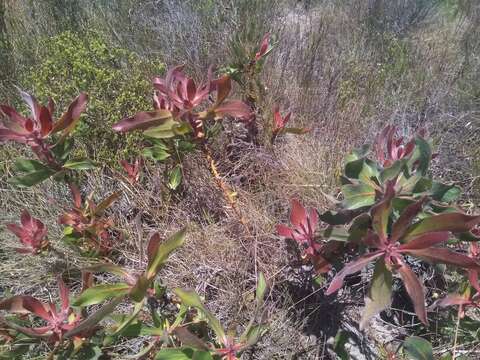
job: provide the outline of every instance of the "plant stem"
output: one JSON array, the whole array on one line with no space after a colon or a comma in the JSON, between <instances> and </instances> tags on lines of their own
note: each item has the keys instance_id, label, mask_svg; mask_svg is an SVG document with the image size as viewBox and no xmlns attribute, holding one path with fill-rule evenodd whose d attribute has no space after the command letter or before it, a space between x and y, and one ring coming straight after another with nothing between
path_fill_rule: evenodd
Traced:
<instances>
[{"instance_id":1,"label":"plant stem","mask_svg":"<svg viewBox=\"0 0 480 360\"><path fill-rule=\"evenodd\" d=\"M455 360L456 356L456 350L457 344L458 334L460 319L460 309L457 315L457 319L455 331L453 348L452 351L452 360Z\"/></svg>"},{"instance_id":2,"label":"plant stem","mask_svg":"<svg viewBox=\"0 0 480 360\"><path fill-rule=\"evenodd\" d=\"M209 169L217 185L222 192L224 198L231 208L236 216L239 222L242 224L246 231L248 236L254 239L254 264L256 284L257 286L258 278L258 264L257 257L258 249L257 239L253 235L249 227L247 222L239 210L236 204L233 192L228 185L224 182L219 173L214 159L213 159L211 150L208 145L208 144L204 142L202 148L209 166Z\"/></svg>"}]
</instances>

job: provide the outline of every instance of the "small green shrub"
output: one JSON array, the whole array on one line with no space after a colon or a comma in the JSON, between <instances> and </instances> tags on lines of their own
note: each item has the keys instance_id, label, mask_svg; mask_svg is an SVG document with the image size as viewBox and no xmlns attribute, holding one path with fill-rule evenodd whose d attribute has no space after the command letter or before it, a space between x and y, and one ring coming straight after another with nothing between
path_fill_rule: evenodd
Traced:
<instances>
[{"instance_id":1,"label":"small green shrub","mask_svg":"<svg viewBox=\"0 0 480 360\"><path fill-rule=\"evenodd\" d=\"M40 64L29 69L23 77L22 83L30 85L39 98L51 97L61 106L80 91L88 91L91 97L85 120L76 130L76 138L79 144L79 156L86 156L105 163L111 164L124 157L137 154L138 136L119 137L110 130L113 123L126 115L147 107L150 101L146 95L150 90L150 77L163 72L165 67L160 62L141 59L138 55L127 50L109 45L106 39L93 32L78 34L68 31L49 39L45 39Z\"/></svg>"}]
</instances>

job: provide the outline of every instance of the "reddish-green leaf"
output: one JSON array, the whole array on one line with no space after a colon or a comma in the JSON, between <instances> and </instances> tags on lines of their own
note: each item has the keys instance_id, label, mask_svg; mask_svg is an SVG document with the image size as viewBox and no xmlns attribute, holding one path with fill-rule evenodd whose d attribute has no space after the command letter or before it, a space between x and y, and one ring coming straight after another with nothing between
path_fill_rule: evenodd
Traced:
<instances>
[{"instance_id":1,"label":"reddish-green leaf","mask_svg":"<svg viewBox=\"0 0 480 360\"><path fill-rule=\"evenodd\" d=\"M427 198L423 198L415 203L409 205L402 213L396 222L392 225L392 232L390 238L392 243L394 243L401 239L401 238L407 230L408 227L417 215L421 210Z\"/></svg>"},{"instance_id":2,"label":"reddish-green leaf","mask_svg":"<svg viewBox=\"0 0 480 360\"><path fill-rule=\"evenodd\" d=\"M215 106L219 106L228 96L231 90L231 81L230 76L226 75L214 81L217 88L217 97L216 101Z\"/></svg>"},{"instance_id":3,"label":"reddish-green leaf","mask_svg":"<svg viewBox=\"0 0 480 360\"><path fill-rule=\"evenodd\" d=\"M423 324L428 325L426 309L425 304L425 296L424 289L418 278L408 265L402 262L399 266L398 271L404 283L406 289L409 296L412 301L415 311L415 312Z\"/></svg>"},{"instance_id":4,"label":"reddish-green leaf","mask_svg":"<svg viewBox=\"0 0 480 360\"><path fill-rule=\"evenodd\" d=\"M64 334L64 338L69 338L81 333L89 330L99 323L104 317L113 312L117 305L123 301L123 296L119 295L110 302L111 303L106 304L99 309L93 313L86 319L77 326Z\"/></svg>"},{"instance_id":5,"label":"reddish-green leaf","mask_svg":"<svg viewBox=\"0 0 480 360\"><path fill-rule=\"evenodd\" d=\"M326 292L326 295L330 295L340 289L343 285L344 278L349 275L355 273L359 271L368 265L372 261L384 254L382 251L376 251L371 253L366 254L344 265L343 269L339 272L335 276Z\"/></svg>"},{"instance_id":6,"label":"reddish-green leaf","mask_svg":"<svg viewBox=\"0 0 480 360\"><path fill-rule=\"evenodd\" d=\"M77 98L72 101L67 110L57 122L53 125L52 134L63 130L62 138L70 133L75 127L81 115L85 110L87 105L88 99L88 95L82 92Z\"/></svg>"},{"instance_id":7,"label":"reddish-green leaf","mask_svg":"<svg viewBox=\"0 0 480 360\"><path fill-rule=\"evenodd\" d=\"M168 239L157 247L155 252L151 256L151 260L147 266L146 277L149 280L153 279L156 275L172 251L183 245L185 239L186 231L186 227L174 234Z\"/></svg>"},{"instance_id":8,"label":"reddish-green leaf","mask_svg":"<svg viewBox=\"0 0 480 360\"><path fill-rule=\"evenodd\" d=\"M159 109L159 110L147 112L140 112L132 117L128 117L113 125L113 129L118 132L126 132L139 129L146 129L151 127L160 125L173 117L169 110L165 110Z\"/></svg>"},{"instance_id":9,"label":"reddish-green leaf","mask_svg":"<svg viewBox=\"0 0 480 360\"><path fill-rule=\"evenodd\" d=\"M113 203L115 201L122 195L121 191L117 191L108 196L108 197L104 199L96 206L95 211L95 215L98 216L102 215L104 211L110 207Z\"/></svg>"},{"instance_id":10,"label":"reddish-green leaf","mask_svg":"<svg viewBox=\"0 0 480 360\"><path fill-rule=\"evenodd\" d=\"M449 238L449 232L436 232L426 233L417 237L406 243L399 246L399 250L407 250L426 249L439 244L446 242Z\"/></svg>"},{"instance_id":11,"label":"reddish-green leaf","mask_svg":"<svg viewBox=\"0 0 480 360\"><path fill-rule=\"evenodd\" d=\"M365 307L360 324L362 330L371 318L387 308L391 305L392 283L392 274L386 267L383 259L379 259L375 264L375 268L368 295L365 300Z\"/></svg>"},{"instance_id":12,"label":"reddish-green leaf","mask_svg":"<svg viewBox=\"0 0 480 360\"><path fill-rule=\"evenodd\" d=\"M159 233L156 232L150 237L149 242L147 246L147 252L148 262L150 263L153 259L156 253L161 242L161 238Z\"/></svg>"},{"instance_id":13,"label":"reddish-green leaf","mask_svg":"<svg viewBox=\"0 0 480 360\"><path fill-rule=\"evenodd\" d=\"M130 293L130 297L133 301L137 302L141 302L144 298L145 296L150 283L149 279L146 278L144 274L138 278L136 283L131 289Z\"/></svg>"},{"instance_id":14,"label":"reddish-green leaf","mask_svg":"<svg viewBox=\"0 0 480 360\"><path fill-rule=\"evenodd\" d=\"M433 263L442 263L456 266L466 268L480 270L480 266L478 262L470 257L456 252L446 248L428 248L426 249L408 249L403 251L415 256L422 258Z\"/></svg>"},{"instance_id":15,"label":"reddish-green leaf","mask_svg":"<svg viewBox=\"0 0 480 360\"><path fill-rule=\"evenodd\" d=\"M433 309L438 306L439 307L445 307L459 305L467 305L471 303L471 301L466 297L460 294L450 294L445 297L435 302L431 307Z\"/></svg>"},{"instance_id":16,"label":"reddish-green leaf","mask_svg":"<svg viewBox=\"0 0 480 360\"><path fill-rule=\"evenodd\" d=\"M224 101L220 106L217 106L214 110L216 116L222 118L228 116L239 118L247 119L251 117L252 113L252 109L248 105L241 101L237 100Z\"/></svg>"},{"instance_id":17,"label":"reddish-green leaf","mask_svg":"<svg viewBox=\"0 0 480 360\"><path fill-rule=\"evenodd\" d=\"M415 224L408 230L403 238L404 241L409 241L418 236L426 233L433 232L447 231L456 232L464 232L469 231L472 227L480 222L480 216L472 216L461 213L444 213L426 218Z\"/></svg>"},{"instance_id":18,"label":"reddish-green leaf","mask_svg":"<svg viewBox=\"0 0 480 360\"><path fill-rule=\"evenodd\" d=\"M372 226L377 235L384 241L387 237L387 230L388 222L391 210L392 200L395 194L393 189L393 185L387 185L387 192L382 200L376 205L371 209L372 215Z\"/></svg>"},{"instance_id":19,"label":"reddish-green leaf","mask_svg":"<svg viewBox=\"0 0 480 360\"><path fill-rule=\"evenodd\" d=\"M173 331L177 338L181 341L182 345L191 347L197 349L208 351L209 349L206 343L201 339L197 336L191 332L190 332L186 326L178 326L180 327L176 327Z\"/></svg>"}]
</instances>

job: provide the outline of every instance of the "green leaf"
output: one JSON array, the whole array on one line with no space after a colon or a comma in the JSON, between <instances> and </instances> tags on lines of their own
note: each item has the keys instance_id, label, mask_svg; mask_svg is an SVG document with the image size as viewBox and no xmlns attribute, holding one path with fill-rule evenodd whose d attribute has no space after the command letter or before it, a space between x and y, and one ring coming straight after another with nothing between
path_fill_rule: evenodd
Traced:
<instances>
[{"instance_id":1,"label":"green leaf","mask_svg":"<svg viewBox=\"0 0 480 360\"><path fill-rule=\"evenodd\" d=\"M58 161L62 162L66 161L71 152L73 148L74 143L74 139L70 137L71 138L66 138L62 141L59 142L51 149L55 156Z\"/></svg>"},{"instance_id":2,"label":"green leaf","mask_svg":"<svg viewBox=\"0 0 480 360\"><path fill-rule=\"evenodd\" d=\"M101 263L82 269L88 272L96 273L101 272L106 272L124 277L128 277L129 276L129 272L125 269L117 265L112 264L108 263ZM73 227L72 230L73 232Z\"/></svg>"},{"instance_id":3,"label":"green leaf","mask_svg":"<svg viewBox=\"0 0 480 360\"><path fill-rule=\"evenodd\" d=\"M365 159L361 158L348 162L345 166L345 176L352 179L358 179L361 171L362 171L363 165L365 161Z\"/></svg>"},{"instance_id":4,"label":"green leaf","mask_svg":"<svg viewBox=\"0 0 480 360\"><path fill-rule=\"evenodd\" d=\"M348 352L345 348L345 346L348 342L349 336L350 338L349 333L343 330L339 330L336 335L334 341L334 345L333 349L336 355L342 360L349 360L350 358Z\"/></svg>"},{"instance_id":5,"label":"green leaf","mask_svg":"<svg viewBox=\"0 0 480 360\"><path fill-rule=\"evenodd\" d=\"M446 185L439 182L433 182L431 190L432 198L438 201L448 203L452 202L458 199L461 194L461 189L454 185Z\"/></svg>"},{"instance_id":6,"label":"green leaf","mask_svg":"<svg viewBox=\"0 0 480 360\"><path fill-rule=\"evenodd\" d=\"M144 276L146 275L141 275L138 279L134 287L131 289L130 296L131 299L136 302L141 302L145 297L148 288L150 284L150 281Z\"/></svg>"},{"instance_id":7,"label":"green leaf","mask_svg":"<svg viewBox=\"0 0 480 360\"><path fill-rule=\"evenodd\" d=\"M261 271L258 277L258 281L256 290L256 294L255 299L256 297L257 306L259 306L263 303L267 286L266 280L264 275Z\"/></svg>"},{"instance_id":8,"label":"green leaf","mask_svg":"<svg viewBox=\"0 0 480 360\"><path fill-rule=\"evenodd\" d=\"M350 234L343 226L328 226L323 233L323 237L327 240L334 240L343 242L347 242L349 240Z\"/></svg>"},{"instance_id":9,"label":"green leaf","mask_svg":"<svg viewBox=\"0 0 480 360\"><path fill-rule=\"evenodd\" d=\"M181 183L182 181L182 170L180 165L176 165L169 173L168 187L172 190L176 190Z\"/></svg>"},{"instance_id":10,"label":"green leaf","mask_svg":"<svg viewBox=\"0 0 480 360\"><path fill-rule=\"evenodd\" d=\"M366 156L370 150L370 145L366 144L361 147L353 150L352 152L347 155L345 159L345 163L347 164L350 162L357 160Z\"/></svg>"},{"instance_id":11,"label":"green leaf","mask_svg":"<svg viewBox=\"0 0 480 360\"><path fill-rule=\"evenodd\" d=\"M419 194L423 193L428 192L431 190L432 184L432 180L428 178L424 177L413 176L409 179L408 179L402 188L404 192L409 190L414 194Z\"/></svg>"},{"instance_id":12,"label":"green leaf","mask_svg":"<svg viewBox=\"0 0 480 360\"><path fill-rule=\"evenodd\" d=\"M20 159L15 162L14 167L16 171L21 172L25 172L29 173L44 170L49 170L51 169L40 162L36 160L26 159Z\"/></svg>"},{"instance_id":13,"label":"green leaf","mask_svg":"<svg viewBox=\"0 0 480 360\"><path fill-rule=\"evenodd\" d=\"M146 277L149 281L154 278L164 263L168 258L171 252L175 250L179 247L183 245L185 238L187 228L185 227L174 234L168 239L166 241L159 245L156 251L152 256L150 261L147 267L146 273Z\"/></svg>"},{"instance_id":14,"label":"green leaf","mask_svg":"<svg viewBox=\"0 0 480 360\"><path fill-rule=\"evenodd\" d=\"M176 143L176 147L179 152L184 153L188 153L193 151L194 149L195 151L196 145L193 143L188 141L182 140L181 140ZM220 124L221 126L221 123L217 123Z\"/></svg>"},{"instance_id":15,"label":"green leaf","mask_svg":"<svg viewBox=\"0 0 480 360\"><path fill-rule=\"evenodd\" d=\"M90 329L99 323L104 317L113 312L116 307L123 301L123 296L119 296L114 298L111 302L103 306L83 321L77 326L63 335L67 338L74 336Z\"/></svg>"},{"instance_id":16,"label":"green leaf","mask_svg":"<svg viewBox=\"0 0 480 360\"><path fill-rule=\"evenodd\" d=\"M397 177L402 171L406 163L406 160L402 159L402 160L397 161L394 163L389 167L384 169L380 174L380 179L382 183L386 182L387 180L391 180Z\"/></svg>"},{"instance_id":17,"label":"green leaf","mask_svg":"<svg viewBox=\"0 0 480 360\"><path fill-rule=\"evenodd\" d=\"M156 354L155 359L156 360L192 360L193 358L194 350L189 348L185 349L165 349L161 350Z\"/></svg>"},{"instance_id":18,"label":"green leaf","mask_svg":"<svg viewBox=\"0 0 480 360\"><path fill-rule=\"evenodd\" d=\"M117 326L119 327L117 327L112 335L115 335L120 333L128 327L136 318L142 309L144 304L144 301L139 301L141 302L136 303L133 311L132 314L122 321L123 322Z\"/></svg>"},{"instance_id":19,"label":"green leaf","mask_svg":"<svg viewBox=\"0 0 480 360\"><path fill-rule=\"evenodd\" d=\"M375 189L369 185L361 184L355 185L343 185L341 189L344 196L343 206L347 209L351 210L373 205L375 202Z\"/></svg>"},{"instance_id":20,"label":"green leaf","mask_svg":"<svg viewBox=\"0 0 480 360\"><path fill-rule=\"evenodd\" d=\"M28 174L19 176L15 176L7 180L9 183L18 187L30 187L38 184L42 182L55 174L56 172L50 168L44 167L44 169L36 171L30 172Z\"/></svg>"},{"instance_id":21,"label":"green leaf","mask_svg":"<svg viewBox=\"0 0 480 360\"><path fill-rule=\"evenodd\" d=\"M432 345L426 340L422 338L415 336L410 336L403 344L403 348L412 360L433 360L433 352Z\"/></svg>"},{"instance_id":22,"label":"green leaf","mask_svg":"<svg viewBox=\"0 0 480 360\"><path fill-rule=\"evenodd\" d=\"M383 259L379 259L376 263L372 280L371 281L368 295L365 300L365 306L359 328L364 329L368 322L371 318L387 308L391 305L392 287L392 273L387 269Z\"/></svg>"},{"instance_id":23,"label":"green leaf","mask_svg":"<svg viewBox=\"0 0 480 360\"><path fill-rule=\"evenodd\" d=\"M70 160L64 163L63 167L68 169L77 170L87 170L94 169L96 166L92 160L86 158L82 158L80 159L76 159Z\"/></svg>"},{"instance_id":24,"label":"green leaf","mask_svg":"<svg viewBox=\"0 0 480 360\"><path fill-rule=\"evenodd\" d=\"M109 298L111 298L126 295L130 290L130 285L123 283L119 283L117 284L105 284L97 285L93 287L89 288L84 291L76 298L72 304L72 306L76 306L81 307L92 305L100 303Z\"/></svg>"},{"instance_id":25,"label":"green leaf","mask_svg":"<svg viewBox=\"0 0 480 360\"><path fill-rule=\"evenodd\" d=\"M197 293L193 291L184 290L180 289L175 289L174 291L181 300L184 305L195 308L203 313L207 319L209 325L217 336L219 341L223 344L225 343L226 339L225 333L219 321L210 311L206 309Z\"/></svg>"},{"instance_id":26,"label":"green leaf","mask_svg":"<svg viewBox=\"0 0 480 360\"><path fill-rule=\"evenodd\" d=\"M145 136L157 139L163 139L175 137L175 136L189 132L191 128L190 128L185 125L187 123L180 123L176 121L169 117L165 122L158 126L150 128L144 131Z\"/></svg>"},{"instance_id":27,"label":"green leaf","mask_svg":"<svg viewBox=\"0 0 480 360\"><path fill-rule=\"evenodd\" d=\"M369 185L373 187L377 186L378 179L379 175L380 175L375 163L371 162L369 159L365 159L361 170L358 176L358 179L364 183Z\"/></svg>"},{"instance_id":28,"label":"green leaf","mask_svg":"<svg viewBox=\"0 0 480 360\"><path fill-rule=\"evenodd\" d=\"M143 156L157 161L161 161L165 160L171 156L168 152L168 151L159 146L153 145L155 146L148 147L143 150Z\"/></svg>"},{"instance_id":29,"label":"green leaf","mask_svg":"<svg viewBox=\"0 0 480 360\"><path fill-rule=\"evenodd\" d=\"M240 341L245 342L245 346L242 347L242 350L244 350L255 345L259 340L266 332L268 328L264 325L255 325L257 326L252 326L249 330L240 340Z\"/></svg>"},{"instance_id":30,"label":"green leaf","mask_svg":"<svg viewBox=\"0 0 480 360\"><path fill-rule=\"evenodd\" d=\"M347 211L339 212L331 211L329 210L319 216L320 220L330 225L342 225L346 224L352 220L352 213Z\"/></svg>"},{"instance_id":31,"label":"green leaf","mask_svg":"<svg viewBox=\"0 0 480 360\"><path fill-rule=\"evenodd\" d=\"M414 152L411 157L409 161L409 169L416 162L418 161L418 170L422 175L426 175L429 168L432 156L432 152L430 144L426 140L419 136L417 136L415 140L415 144L416 144Z\"/></svg>"}]
</instances>

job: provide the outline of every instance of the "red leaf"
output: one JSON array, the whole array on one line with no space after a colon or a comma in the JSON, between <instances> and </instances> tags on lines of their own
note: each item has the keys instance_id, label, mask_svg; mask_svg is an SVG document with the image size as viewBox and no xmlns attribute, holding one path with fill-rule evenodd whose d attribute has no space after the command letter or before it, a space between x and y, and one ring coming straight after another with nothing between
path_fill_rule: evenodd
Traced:
<instances>
[{"instance_id":1,"label":"red leaf","mask_svg":"<svg viewBox=\"0 0 480 360\"><path fill-rule=\"evenodd\" d=\"M22 238L24 234L24 232L23 228L22 228L16 224L7 224L7 229L13 233L15 235L20 238Z\"/></svg>"},{"instance_id":2,"label":"red leaf","mask_svg":"<svg viewBox=\"0 0 480 360\"><path fill-rule=\"evenodd\" d=\"M9 106L5 105L0 105L0 111L4 113L7 117L15 123L23 128L25 125L27 119L21 115L13 108Z\"/></svg>"},{"instance_id":3,"label":"red leaf","mask_svg":"<svg viewBox=\"0 0 480 360\"><path fill-rule=\"evenodd\" d=\"M472 216L461 213L445 213L443 214L435 215L424 219L413 225L407 232L404 238L407 242L408 241L425 233L442 231L461 232L469 231L472 227L480 222L480 216Z\"/></svg>"},{"instance_id":4,"label":"red leaf","mask_svg":"<svg viewBox=\"0 0 480 360\"><path fill-rule=\"evenodd\" d=\"M70 184L70 188L72 195L74 204L77 209L80 209L82 206L82 201L79 189L78 188L75 184Z\"/></svg>"},{"instance_id":5,"label":"red leaf","mask_svg":"<svg viewBox=\"0 0 480 360\"><path fill-rule=\"evenodd\" d=\"M214 111L217 116L222 117L229 116L237 118L241 118L248 121L252 115L252 109L245 103L241 101L237 100L224 101L221 105L214 108Z\"/></svg>"},{"instance_id":6,"label":"red leaf","mask_svg":"<svg viewBox=\"0 0 480 360\"><path fill-rule=\"evenodd\" d=\"M416 202L407 206L398 219L392 226L392 232L390 238L392 243L394 243L401 239L410 224L421 210L423 206L426 201L426 197L423 198Z\"/></svg>"},{"instance_id":7,"label":"red leaf","mask_svg":"<svg viewBox=\"0 0 480 360\"><path fill-rule=\"evenodd\" d=\"M426 249L439 244L446 242L449 238L449 232L430 232L432 233L427 233L419 236L419 237L413 239L407 243L399 246L399 250L403 251L404 250Z\"/></svg>"},{"instance_id":8,"label":"red leaf","mask_svg":"<svg viewBox=\"0 0 480 360\"><path fill-rule=\"evenodd\" d=\"M49 98L47 107L49 112L51 116L52 117L53 117L55 108L55 104L52 98Z\"/></svg>"},{"instance_id":9,"label":"red leaf","mask_svg":"<svg viewBox=\"0 0 480 360\"><path fill-rule=\"evenodd\" d=\"M24 308L31 312L47 321L51 321L52 317L50 313L45 309L45 307L41 302L34 298L30 296L27 296L23 297L23 304Z\"/></svg>"},{"instance_id":10,"label":"red leaf","mask_svg":"<svg viewBox=\"0 0 480 360\"><path fill-rule=\"evenodd\" d=\"M375 231L379 236L381 241L385 242L387 238L387 229L388 221L391 210L392 200L395 194L393 187L392 182L388 182L386 192L383 199L379 203L373 207L371 211L372 215L372 226Z\"/></svg>"},{"instance_id":11,"label":"red leaf","mask_svg":"<svg viewBox=\"0 0 480 360\"><path fill-rule=\"evenodd\" d=\"M59 293L61 304L62 311L67 312L70 306L69 299L69 290L65 284L61 276L58 276L57 281L59 289Z\"/></svg>"},{"instance_id":12,"label":"red leaf","mask_svg":"<svg viewBox=\"0 0 480 360\"><path fill-rule=\"evenodd\" d=\"M8 129L0 128L0 142L5 141L10 141L8 140L15 141L21 143L25 143L26 139L25 135L23 135L17 132Z\"/></svg>"},{"instance_id":13,"label":"red leaf","mask_svg":"<svg viewBox=\"0 0 480 360\"><path fill-rule=\"evenodd\" d=\"M303 224L307 224L307 214L306 210L298 200L292 198L291 203L291 209L290 220L292 224L296 227L298 227L302 225Z\"/></svg>"},{"instance_id":14,"label":"red leaf","mask_svg":"<svg viewBox=\"0 0 480 360\"><path fill-rule=\"evenodd\" d=\"M63 130L65 135L69 133L74 127L76 123L79 119L81 115L85 110L87 105L88 100L88 96L86 93L82 93L72 101L67 110L62 116L54 125L52 131L54 133L58 132Z\"/></svg>"},{"instance_id":15,"label":"red leaf","mask_svg":"<svg viewBox=\"0 0 480 360\"><path fill-rule=\"evenodd\" d=\"M215 106L219 106L228 96L231 90L231 81L230 76L226 75L214 81L216 87L217 93L217 97L216 101Z\"/></svg>"},{"instance_id":16,"label":"red leaf","mask_svg":"<svg viewBox=\"0 0 480 360\"><path fill-rule=\"evenodd\" d=\"M29 213L27 210L23 210L21 214L20 220L23 227L27 228L28 227L32 227L33 224L31 215Z\"/></svg>"},{"instance_id":17,"label":"red leaf","mask_svg":"<svg viewBox=\"0 0 480 360\"><path fill-rule=\"evenodd\" d=\"M428 325L427 315L426 311L425 302L425 296L423 287L419 280L413 271L401 260L398 271L403 281L408 294L414 306L415 311L420 320L426 325Z\"/></svg>"},{"instance_id":18,"label":"red leaf","mask_svg":"<svg viewBox=\"0 0 480 360\"><path fill-rule=\"evenodd\" d=\"M375 259L384 255L384 251L376 251L364 255L344 265L343 269L339 272L335 276L326 292L326 295L330 295L340 289L343 285L344 278L349 275L357 272L366 267L369 263Z\"/></svg>"},{"instance_id":19,"label":"red leaf","mask_svg":"<svg viewBox=\"0 0 480 360\"><path fill-rule=\"evenodd\" d=\"M40 109L39 120L41 135L43 137L45 137L49 135L53 127L53 125L51 115L49 111L45 106L41 106Z\"/></svg>"},{"instance_id":20,"label":"red leaf","mask_svg":"<svg viewBox=\"0 0 480 360\"><path fill-rule=\"evenodd\" d=\"M171 111L165 110L159 109L159 110L147 112L140 112L131 117L126 118L117 123L112 126L113 130L119 132L126 132L139 129L142 130L152 127L160 125L165 122L172 117Z\"/></svg>"},{"instance_id":21,"label":"red leaf","mask_svg":"<svg viewBox=\"0 0 480 360\"><path fill-rule=\"evenodd\" d=\"M154 233L150 238L147 248L147 252L148 260L149 264L153 259L153 257L157 251L159 246L161 242L161 238L159 234L160 233Z\"/></svg>"},{"instance_id":22,"label":"red leaf","mask_svg":"<svg viewBox=\"0 0 480 360\"><path fill-rule=\"evenodd\" d=\"M276 228L278 235L283 237L293 239L293 233L292 229L291 229L285 225L281 224L280 224L276 226Z\"/></svg>"},{"instance_id":23,"label":"red leaf","mask_svg":"<svg viewBox=\"0 0 480 360\"><path fill-rule=\"evenodd\" d=\"M437 301L433 304L432 303L431 309L433 309L436 307L445 307L459 305L467 305L471 303L471 300L470 300L459 294L450 294L445 297L444 298Z\"/></svg>"},{"instance_id":24,"label":"red leaf","mask_svg":"<svg viewBox=\"0 0 480 360\"><path fill-rule=\"evenodd\" d=\"M255 58L256 61L260 60L266 53L268 49L269 45L270 35L269 33L266 33L262 39L260 44L259 51L256 53Z\"/></svg>"},{"instance_id":25,"label":"red leaf","mask_svg":"<svg viewBox=\"0 0 480 360\"><path fill-rule=\"evenodd\" d=\"M422 258L428 261L435 263L442 263L456 266L466 268L480 270L480 265L473 259L465 255L456 252L446 248L429 248L425 249L409 249L402 251L408 253L411 255Z\"/></svg>"}]
</instances>

